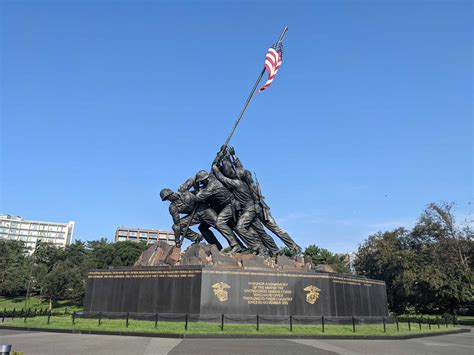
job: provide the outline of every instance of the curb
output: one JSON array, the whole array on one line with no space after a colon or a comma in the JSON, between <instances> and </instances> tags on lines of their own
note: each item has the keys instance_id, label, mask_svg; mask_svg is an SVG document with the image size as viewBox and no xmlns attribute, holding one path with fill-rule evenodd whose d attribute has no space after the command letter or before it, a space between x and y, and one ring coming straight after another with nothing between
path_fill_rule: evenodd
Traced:
<instances>
[{"instance_id":1,"label":"curb","mask_svg":"<svg viewBox=\"0 0 474 355\"><path fill-rule=\"evenodd\" d=\"M179 334L157 333L124 332L110 331L82 330L65 329L43 328L8 326L0 326L0 329L17 330L21 330L37 332L67 333L74 334L103 335L123 336L150 337L186 339L230 339L234 338L263 339L337 339L356 340L360 339L365 340L402 340L427 337L453 334L468 333L472 330L464 328L448 331L408 335L392 336L372 336L326 335L254 335L236 334L228 335L206 334Z\"/></svg>"}]
</instances>

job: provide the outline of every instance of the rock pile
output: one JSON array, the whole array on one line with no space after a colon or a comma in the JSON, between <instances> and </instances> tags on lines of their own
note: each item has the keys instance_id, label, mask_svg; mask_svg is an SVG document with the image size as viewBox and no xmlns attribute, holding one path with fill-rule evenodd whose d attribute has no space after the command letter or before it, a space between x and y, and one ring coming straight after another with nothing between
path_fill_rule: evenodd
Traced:
<instances>
[{"instance_id":1,"label":"rock pile","mask_svg":"<svg viewBox=\"0 0 474 355\"><path fill-rule=\"evenodd\" d=\"M163 241L159 241L143 252L133 266L158 266L199 265L228 268L251 269L271 269L291 271L318 270L332 272L320 266L316 267L309 261L300 256L290 258L284 255L278 255L275 257L262 256L256 255L250 252L236 253L219 251L214 245L204 244L194 244L190 246L183 252L178 248Z\"/></svg>"}]
</instances>

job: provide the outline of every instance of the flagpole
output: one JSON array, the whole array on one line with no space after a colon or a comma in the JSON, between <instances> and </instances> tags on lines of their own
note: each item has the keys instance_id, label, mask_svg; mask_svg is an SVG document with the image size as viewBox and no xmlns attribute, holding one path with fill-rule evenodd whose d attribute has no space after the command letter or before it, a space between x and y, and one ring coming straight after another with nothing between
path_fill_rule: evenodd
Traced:
<instances>
[{"instance_id":1,"label":"flagpole","mask_svg":"<svg viewBox=\"0 0 474 355\"><path fill-rule=\"evenodd\" d=\"M263 76L265 71L265 67L264 67L261 72L254 85L242 109L233 125L232 129L225 142L224 146L227 146L231 139L235 130L237 127L246 109L254 94L257 87ZM282 42L285 35L288 30L288 26L285 26L277 42L277 44L281 43Z\"/></svg>"},{"instance_id":2,"label":"flagpole","mask_svg":"<svg viewBox=\"0 0 474 355\"><path fill-rule=\"evenodd\" d=\"M262 78L266 70L264 66L255 83L250 93L245 102L243 107L238 116L225 142L224 146L227 146L231 139L246 109L254 94L256 89ZM186 226L184 231L181 236L179 243L179 248L180 247L188 231L194 217L196 210L196 206L192 212L189 220ZM288 26L285 26L277 42L277 46L282 42L285 35L288 30ZM212 167L211 172L212 174Z\"/></svg>"}]
</instances>

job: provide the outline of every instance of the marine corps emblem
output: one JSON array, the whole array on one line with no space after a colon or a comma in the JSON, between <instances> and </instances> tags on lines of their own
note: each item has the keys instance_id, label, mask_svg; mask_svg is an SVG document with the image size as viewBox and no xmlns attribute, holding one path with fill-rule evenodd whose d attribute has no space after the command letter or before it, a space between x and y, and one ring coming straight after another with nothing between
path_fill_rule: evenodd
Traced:
<instances>
[{"instance_id":1,"label":"marine corps emblem","mask_svg":"<svg viewBox=\"0 0 474 355\"><path fill-rule=\"evenodd\" d=\"M309 304L314 304L317 300L319 296L320 291L321 291L318 287L311 285L304 288L304 291L308 292L306 295L306 302L311 303Z\"/></svg>"},{"instance_id":2,"label":"marine corps emblem","mask_svg":"<svg viewBox=\"0 0 474 355\"><path fill-rule=\"evenodd\" d=\"M212 285L213 291L215 295L220 302L224 302L228 300L228 293L226 290L227 288L228 290L231 286L223 282L219 282Z\"/></svg>"}]
</instances>

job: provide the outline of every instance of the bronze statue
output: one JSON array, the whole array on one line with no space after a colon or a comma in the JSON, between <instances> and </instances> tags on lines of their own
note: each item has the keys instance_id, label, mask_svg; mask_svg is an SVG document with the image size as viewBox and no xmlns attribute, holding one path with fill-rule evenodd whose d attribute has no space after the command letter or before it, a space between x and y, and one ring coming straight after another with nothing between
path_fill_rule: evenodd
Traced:
<instances>
[{"instance_id":1,"label":"bronze statue","mask_svg":"<svg viewBox=\"0 0 474 355\"><path fill-rule=\"evenodd\" d=\"M281 229L271 214L270 209L261 193L259 184L253 180L250 171L246 170L235 153L234 148L224 145L218 153L212 165L211 172L200 170L179 187L178 192L174 192L170 189L164 189L159 193L163 201L167 200L171 202L169 211L173 219L173 229L177 246L181 246L182 238L186 238L197 244L204 238L209 244L215 244L220 250L222 247L210 228L218 230L228 242L233 252L243 252L245 247L260 255L275 255L280 252L272 237L266 233L264 226L278 236L287 247L300 254L301 249L293 240L285 230ZM188 228L195 224L199 225L200 234Z\"/></svg>"}]
</instances>

